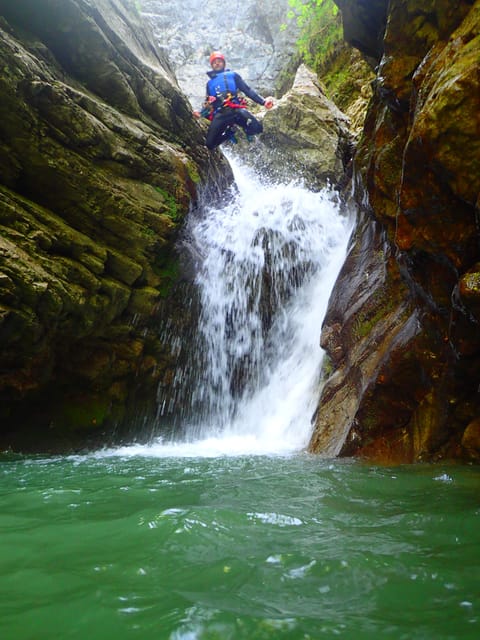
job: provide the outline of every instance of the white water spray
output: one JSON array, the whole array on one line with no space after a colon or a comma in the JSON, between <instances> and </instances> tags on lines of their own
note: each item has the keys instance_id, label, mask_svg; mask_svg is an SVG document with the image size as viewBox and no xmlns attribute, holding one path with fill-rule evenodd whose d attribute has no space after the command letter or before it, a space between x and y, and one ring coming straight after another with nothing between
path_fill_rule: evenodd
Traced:
<instances>
[{"instance_id":1,"label":"white water spray","mask_svg":"<svg viewBox=\"0 0 480 640\"><path fill-rule=\"evenodd\" d=\"M189 390L190 406L195 408L194 415L186 416L182 429L186 441L169 443L159 440L147 447L139 445L118 450L115 453L159 455L207 455L255 453L286 453L300 450L307 445L311 432L311 418L319 398L320 370L323 355L319 345L321 327L331 290L344 259L352 224L340 211L337 197L329 189L316 194L296 184L263 185L256 175L232 159L237 191L232 190L232 202L220 209L211 208L202 218L191 218L190 227L192 241L200 255L200 268L196 279L202 308L198 331L199 352L192 357L191 367L198 366L194 388Z\"/></svg>"}]
</instances>

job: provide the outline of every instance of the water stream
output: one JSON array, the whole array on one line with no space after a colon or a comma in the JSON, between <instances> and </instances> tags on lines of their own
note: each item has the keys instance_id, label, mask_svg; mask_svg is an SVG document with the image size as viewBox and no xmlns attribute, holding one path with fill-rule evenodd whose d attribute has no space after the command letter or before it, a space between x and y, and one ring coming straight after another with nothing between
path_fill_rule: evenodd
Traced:
<instances>
[{"instance_id":1,"label":"water stream","mask_svg":"<svg viewBox=\"0 0 480 640\"><path fill-rule=\"evenodd\" d=\"M323 355L319 345L321 325L335 279L343 262L353 221L341 212L338 197L332 189L313 193L297 183L265 185L252 170L231 158L235 179L227 204L191 217L188 232L191 248L199 258L196 282L200 296L201 312L198 325L196 347L187 346L191 354L184 369L178 372L178 402L183 408L181 415L183 439L188 451L192 452L192 443L207 453L269 453L295 451L305 447L311 433L311 418L319 398L320 371ZM174 447L179 451L178 435L174 444L158 440L153 446L168 452Z\"/></svg>"}]
</instances>

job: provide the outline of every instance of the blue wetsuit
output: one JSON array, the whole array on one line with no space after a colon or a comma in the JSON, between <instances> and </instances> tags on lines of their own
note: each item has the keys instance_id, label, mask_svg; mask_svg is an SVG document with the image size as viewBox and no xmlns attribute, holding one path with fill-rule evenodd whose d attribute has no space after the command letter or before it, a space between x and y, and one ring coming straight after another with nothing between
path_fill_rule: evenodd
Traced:
<instances>
[{"instance_id":1,"label":"blue wetsuit","mask_svg":"<svg viewBox=\"0 0 480 640\"><path fill-rule=\"evenodd\" d=\"M210 71L206 74L210 77L206 87L207 98L215 98L211 103L213 108L213 117L206 138L206 147L212 149L229 139L228 129L236 124L242 127L248 136L254 135L262 132L263 128L261 123L243 106L238 95L239 90L257 103L264 106L266 100L248 86L238 73L225 69L221 71Z\"/></svg>"}]
</instances>

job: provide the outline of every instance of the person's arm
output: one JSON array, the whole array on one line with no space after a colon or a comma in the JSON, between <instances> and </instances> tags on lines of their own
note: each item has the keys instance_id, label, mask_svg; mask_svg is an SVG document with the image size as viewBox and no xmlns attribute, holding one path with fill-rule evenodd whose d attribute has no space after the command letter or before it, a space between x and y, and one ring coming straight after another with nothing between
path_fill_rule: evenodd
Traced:
<instances>
[{"instance_id":1,"label":"person's arm","mask_svg":"<svg viewBox=\"0 0 480 640\"><path fill-rule=\"evenodd\" d=\"M235 79L237 88L255 102L269 109L273 106L273 98L269 97L268 98L264 98L248 86L239 74L235 73Z\"/></svg>"}]
</instances>

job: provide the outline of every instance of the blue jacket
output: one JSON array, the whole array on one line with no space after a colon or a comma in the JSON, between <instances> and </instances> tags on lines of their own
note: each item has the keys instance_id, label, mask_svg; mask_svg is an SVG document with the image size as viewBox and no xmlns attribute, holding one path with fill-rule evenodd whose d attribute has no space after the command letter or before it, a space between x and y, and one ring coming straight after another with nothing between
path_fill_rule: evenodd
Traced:
<instances>
[{"instance_id":1,"label":"blue jacket","mask_svg":"<svg viewBox=\"0 0 480 640\"><path fill-rule=\"evenodd\" d=\"M225 100L230 95L231 103L240 104L240 100L238 96L238 91L242 92L258 104L264 105L265 99L258 94L248 86L238 73L226 69L219 72L213 70L206 73L210 79L207 83L206 88L207 97L214 97L215 101L212 104L215 113L221 109Z\"/></svg>"}]
</instances>

